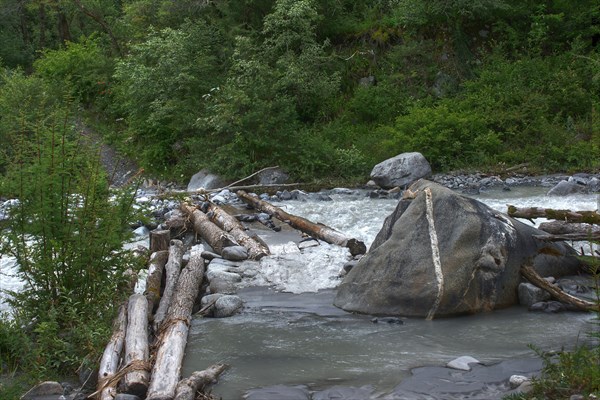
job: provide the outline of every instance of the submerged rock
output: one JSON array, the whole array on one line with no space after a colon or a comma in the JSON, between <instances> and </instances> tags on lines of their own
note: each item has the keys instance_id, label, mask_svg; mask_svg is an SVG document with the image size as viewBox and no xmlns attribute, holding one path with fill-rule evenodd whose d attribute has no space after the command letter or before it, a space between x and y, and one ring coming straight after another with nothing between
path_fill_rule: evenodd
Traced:
<instances>
[{"instance_id":1,"label":"submerged rock","mask_svg":"<svg viewBox=\"0 0 600 400\"><path fill-rule=\"evenodd\" d=\"M401 200L396 209L385 221L370 250L347 275L339 288L334 304L347 311L379 315L395 315L431 318L486 311L518 304L517 287L521 281L520 266L529 261L541 276L560 276L576 272L579 267L574 250L565 244L536 241L532 236L543 232L496 211L476 200L460 195L432 182L421 180L411 186L409 191L415 198Z\"/></svg>"}]
</instances>

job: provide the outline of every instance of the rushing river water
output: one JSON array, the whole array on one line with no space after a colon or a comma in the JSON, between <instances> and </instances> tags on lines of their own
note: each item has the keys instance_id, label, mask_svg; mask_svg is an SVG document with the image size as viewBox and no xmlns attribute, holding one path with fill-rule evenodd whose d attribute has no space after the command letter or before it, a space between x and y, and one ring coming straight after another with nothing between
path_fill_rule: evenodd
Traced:
<instances>
[{"instance_id":1,"label":"rushing river water","mask_svg":"<svg viewBox=\"0 0 600 400\"><path fill-rule=\"evenodd\" d=\"M327 245L306 249L302 255L284 242L291 237L278 238L277 234L265 230L257 232L275 246L270 246L275 254L260 261L262 274L249 284L269 286L249 286L238 293L245 300L245 309L240 315L224 319L195 319L192 325L183 372L184 376L218 362L229 363L231 368L214 388L214 393L225 400L238 399L252 387L305 384L314 391L335 385L353 386L374 385L374 397L388 392L410 373L411 368L424 365L443 365L458 356L470 355L486 363L514 357L531 356L530 344L546 349L572 345L592 328L590 315L582 313L541 314L528 312L522 306L480 315L430 321L406 318L403 325L374 323L369 316L349 314L332 306L340 269L349 257L347 250ZM289 212L326 224L371 244L386 217L396 206L398 200L371 200L361 195L335 195L332 202L287 202L278 204ZM546 188L513 188L511 192L491 191L474 197L500 211L506 211L506 204L585 210L597 209L597 195L577 195L566 198L546 197Z\"/></svg>"},{"instance_id":2,"label":"rushing river water","mask_svg":"<svg viewBox=\"0 0 600 400\"><path fill-rule=\"evenodd\" d=\"M565 312L557 314L530 313L521 306L485 314L438 320L404 319L404 325L371 322L370 316L349 314L332 306L336 286L342 281L338 274L350 257L347 249L325 244L299 251L295 243L301 238L298 233L284 227L282 232L276 233L265 228L257 231L270 245L273 255L261 260L260 273L245 283L247 287L238 292L245 302L243 313L226 319L196 318L192 324L183 371L184 376L218 362L228 363L231 367L214 388L214 393L226 400L240 399L251 388L275 385L307 385L312 391L336 385L353 386L371 385L376 397L388 392L410 373L410 368L426 365L443 365L458 356L470 355L486 363L515 357L532 356L529 344L546 349L572 345L593 327L590 314ZM381 227L384 219L394 210L398 200L369 199L364 191L349 195L332 195L333 201L290 201L277 204L289 212L333 227L370 245ZM547 188L516 188L508 192L490 191L474 197L505 213L507 204L581 210L598 209L598 195L574 195L567 197L546 197ZM0 260L0 290L18 290L21 284L12 274L15 268L13 260L2 256ZM7 308L0 300L0 311Z\"/></svg>"}]
</instances>

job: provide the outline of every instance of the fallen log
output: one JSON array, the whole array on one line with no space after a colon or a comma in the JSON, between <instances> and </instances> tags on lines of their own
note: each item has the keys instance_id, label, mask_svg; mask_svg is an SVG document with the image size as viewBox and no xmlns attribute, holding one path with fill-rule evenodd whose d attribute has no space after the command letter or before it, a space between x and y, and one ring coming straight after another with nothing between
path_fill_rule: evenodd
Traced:
<instances>
[{"instance_id":1,"label":"fallen log","mask_svg":"<svg viewBox=\"0 0 600 400\"><path fill-rule=\"evenodd\" d=\"M540 224L538 228L541 230L550 234L558 235L567 234L581 234L600 233L600 225L594 225L583 223L570 223L563 221L548 221Z\"/></svg>"},{"instance_id":2,"label":"fallen log","mask_svg":"<svg viewBox=\"0 0 600 400\"><path fill-rule=\"evenodd\" d=\"M149 245L151 254L159 251L168 250L170 241L170 230L151 230L149 237Z\"/></svg>"},{"instance_id":3,"label":"fallen log","mask_svg":"<svg viewBox=\"0 0 600 400\"><path fill-rule=\"evenodd\" d=\"M183 253L184 253L183 244L180 240L172 240L170 244L168 261L165 266L165 271L166 277L165 282L165 288L157 310L154 316L153 324L154 332L158 332L171 304L172 298L174 294L181 268Z\"/></svg>"},{"instance_id":4,"label":"fallen log","mask_svg":"<svg viewBox=\"0 0 600 400\"><path fill-rule=\"evenodd\" d=\"M189 328L191 321L192 309L199 292L205 269L203 260L200 254L193 254L188 263L179 276L176 293L160 332L157 338L157 348L154 366L152 370L152 380L148 389L147 400L172 400L175 396L177 384L179 380L181 368L187 342Z\"/></svg>"},{"instance_id":5,"label":"fallen log","mask_svg":"<svg viewBox=\"0 0 600 400\"><path fill-rule=\"evenodd\" d=\"M600 303L596 304L595 303L583 300L569 294L563 291L558 287L551 284L543 278L529 265L525 265L521 266L521 274L532 284L546 291L558 301L571 305L581 310L588 311L595 311L600 312Z\"/></svg>"},{"instance_id":6,"label":"fallen log","mask_svg":"<svg viewBox=\"0 0 600 400\"><path fill-rule=\"evenodd\" d=\"M546 241L600 241L600 232L596 233L591 233L587 234L581 233L560 234L552 235L533 235L533 237L539 240Z\"/></svg>"},{"instance_id":7,"label":"fallen log","mask_svg":"<svg viewBox=\"0 0 600 400\"><path fill-rule=\"evenodd\" d=\"M226 212L220 207L213 203L209 203L207 215L217 225L226 232L232 235L239 244L245 247L248 251L249 258L253 260L258 260L265 256L270 254L269 248L247 234L244 227L237 219Z\"/></svg>"},{"instance_id":8,"label":"fallen log","mask_svg":"<svg viewBox=\"0 0 600 400\"><path fill-rule=\"evenodd\" d=\"M228 367L228 365L219 363L220 364L215 364L202 371L196 371L188 378L181 380L177 385L175 400L194 400L196 397L196 393L199 392L206 394L206 388L211 384L217 381L219 377Z\"/></svg>"},{"instance_id":9,"label":"fallen log","mask_svg":"<svg viewBox=\"0 0 600 400\"><path fill-rule=\"evenodd\" d=\"M99 365L98 382L97 388L98 400L112 400L116 395L116 386L117 382L111 379L117 373L123 350L125 340L127 323L127 309L126 305L121 305L118 315L113 324L113 333L105 349Z\"/></svg>"},{"instance_id":10,"label":"fallen log","mask_svg":"<svg viewBox=\"0 0 600 400\"><path fill-rule=\"evenodd\" d=\"M290 214L275 206L267 202L252 196L241 190L236 193L242 200L256 209L264 212L311 236L331 244L335 244L343 247L347 247L353 256L364 254L366 253L366 247L364 243L354 238L349 238L344 234L336 230L325 225L313 223L304 218Z\"/></svg>"},{"instance_id":11,"label":"fallen log","mask_svg":"<svg viewBox=\"0 0 600 400\"><path fill-rule=\"evenodd\" d=\"M125 364L137 366L123 376L120 392L131 394L144 398L148 388L149 372L147 365L149 358L147 303L145 296L138 294L130 295L127 313L128 319L125 341Z\"/></svg>"},{"instance_id":12,"label":"fallen log","mask_svg":"<svg viewBox=\"0 0 600 400\"><path fill-rule=\"evenodd\" d=\"M145 293L148 303L148 308L149 320L152 321L155 310L159 303L161 297L160 294L163 271L168 259L169 251L165 250L161 250L151 254L149 262L148 272L146 280L146 286Z\"/></svg>"},{"instance_id":13,"label":"fallen log","mask_svg":"<svg viewBox=\"0 0 600 400\"><path fill-rule=\"evenodd\" d=\"M233 236L225 232L210 220L207 215L200 210L185 203L182 203L180 208L190 219L192 221L195 232L201 236L219 255L222 254L223 248L235 245L237 245Z\"/></svg>"},{"instance_id":14,"label":"fallen log","mask_svg":"<svg viewBox=\"0 0 600 400\"><path fill-rule=\"evenodd\" d=\"M520 208L510 205L508 207L508 215L515 218L523 218L527 219L542 218L571 222L594 224L600 224L600 214L595 211L579 211L561 210L547 209L535 207L525 208Z\"/></svg>"}]
</instances>

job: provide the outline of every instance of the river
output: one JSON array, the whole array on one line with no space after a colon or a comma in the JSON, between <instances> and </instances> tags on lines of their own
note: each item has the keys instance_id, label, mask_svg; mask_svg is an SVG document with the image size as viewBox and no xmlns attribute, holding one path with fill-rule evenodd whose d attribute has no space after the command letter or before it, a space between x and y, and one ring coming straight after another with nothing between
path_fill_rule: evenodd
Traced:
<instances>
[{"instance_id":1,"label":"river","mask_svg":"<svg viewBox=\"0 0 600 400\"><path fill-rule=\"evenodd\" d=\"M214 389L214 393L226 400L239 399L251 388L275 385L304 385L314 391L336 385L353 386L369 385L373 398L383 396L410 373L411 368L426 365L443 365L458 356L470 355L485 363L525 356L534 356L528 344L544 349L572 346L593 327L590 314L566 312L555 314L531 313L520 306L485 314L438 320L403 319L404 324L373 323L370 316L349 314L332 306L336 286L342 281L338 274L350 257L347 249L325 244L299 251L294 243L301 238L298 233L289 229L276 233L265 228L256 232L270 244L273 255L261 260L260 273L246 282L239 294L246 303L242 313L226 319L197 318L193 320L182 373L185 377L195 370L201 370L216 362L225 362L231 366ZM386 217L396 206L397 200L369 199L363 190L352 193L331 195L333 201L289 201L276 204L289 212L333 227L370 245ZM531 187L513 187L511 191L492 190L473 197L504 213L507 204L579 210L598 209L599 195L574 195L567 197L545 197L547 188ZM14 276L14 261L4 256L0 260L0 290L18 290L22 285ZM8 308L0 301L0 312Z\"/></svg>"},{"instance_id":2,"label":"river","mask_svg":"<svg viewBox=\"0 0 600 400\"><path fill-rule=\"evenodd\" d=\"M244 311L239 315L224 319L195 319L192 324L183 371L184 376L218 362L228 363L232 367L214 388L214 393L226 400L241 398L251 388L275 385L305 385L315 391L336 385L353 386L371 385L373 399L387 393L404 378L409 376L411 368L426 365L442 365L459 356L470 355L485 363L534 354L528 344L547 349L571 346L593 327L590 314L566 312L557 314L531 313L520 306L485 314L438 320L404 319L404 325L373 323L370 316L348 314L332 306L339 271L349 256L347 250L324 244L299 253L283 239L277 240L277 234L266 230L257 232L268 241L275 254L260 261L262 273L238 293L245 301ZM361 193L356 195L332 195L332 202L283 202L279 204L291 213L326 224L357 238L370 245L386 217L396 206L397 200L368 199ZM547 188L517 187L507 192L496 190L474 196L499 211L506 211L506 205L592 210L597 209L598 195L576 195L566 198L545 196Z\"/></svg>"}]
</instances>

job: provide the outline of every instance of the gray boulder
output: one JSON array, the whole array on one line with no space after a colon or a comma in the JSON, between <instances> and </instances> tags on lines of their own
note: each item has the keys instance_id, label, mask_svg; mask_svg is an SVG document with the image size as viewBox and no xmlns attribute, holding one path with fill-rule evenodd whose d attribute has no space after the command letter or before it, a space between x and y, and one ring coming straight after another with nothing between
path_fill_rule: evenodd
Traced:
<instances>
[{"instance_id":1,"label":"gray boulder","mask_svg":"<svg viewBox=\"0 0 600 400\"><path fill-rule=\"evenodd\" d=\"M278 184L283 184L287 182L289 178L288 174L283 170L279 168L270 169L263 171L258 174L259 182L257 183L261 185Z\"/></svg>"},{"instance_id":2,"label":"gray boulder","mask_svg":"<svg viewBox=\"0 0 600 400\"><path fill-rule=\"evenodd\" d=\"M579 184L574 181L570 181L562 180L558 184L548 191L547 196L564 196L572 194L585 192L585 186Z\"/></svg>"},{"instance_id":3,"label":"gray boulder","mask_svg":"<svg viewBox=\"0 0 600 400\"><path fill-rule=\"evenodd\" d=\"M245 247L241 246L231 246L225 247L222 251L222 257L227 260L237 261L246 260L248 257L248 252Z\"/></svg>"},{"instance_id":4,"label":"gray boulder","mask_svg":"<svg viewBox=\"0 0 600 400\"><path fill-rule=\"evenodd\" d=\"M39 397L43 397L58 396L63 395L64 391L63 387L60 383L52 381L46 381L38 384L32 388L21 397L21 400L32 400Z\"/></svg>"},{"instance_id":5,"label":"gray boulder","mask_svg":"<svg viewBox=\"0 0 600 400\"><path fill-rule=\"evenodd\" d=\"M410 184L419 179L429 177L432 172L431 167L428 162L422 154L417 152L403 153L380 163L375 166L370 174L370 178L378 185L383 188L389 189L398 186L402 187Z\"/></svg>"},{"instance_id":6,"label":"gray boulder","mask_svg":"<svg viewBox=\"0 0 600 400\"><path fill-rule=\"evenodd\" d=\"M225 184L218 175L210 173L207 169L203 169L191 177L187 187L187 191L194 191L198 190L202 188L207 189L214 189L219 188L225 186Z\"/></svg>"},{"instance_id":7,"label":"gray boulder","mask_svg":"<svg viewBox=\"0 0 600 400\"><path fill-rule=\"evenodd\" d=\"M214 316L216 318L222 318L229 317L235 314L241 310L243 306L243 302L241 298L237 296L231 295L225 295L218 298L215 303Z\"/></svg>"},{"instance_id":8,"label":"gray boulder","mask_svg":"<svg viewBox=\"0 0 600 400\"><path fill-rule=\"evenodd\" d=\"M540 302L549 300L551 296L548 292L530 283L522 282L518 288L519 304L528 307Z\"/></svg>"},{"instance_id":9,"label":"gray boulder","mask_svg":"<svg viewBox=\"0 0 600 400\"><path fill-rule=\"evenodd\" d=\"M573 249L563 243L547 243L535 239L531 236L543 232L506 216L473 199L465 197L432 182L421 180L409 187L415 199L402 199L395 210L385 221L369 251L347 275L338 289L334 304L347 311L379 315L395 315L431 318L486 311L518 304L517 288L521 281L520 266L529 261L541 276L561 276L577 271L580 266Z\"/></svg>"}]
</instances>

